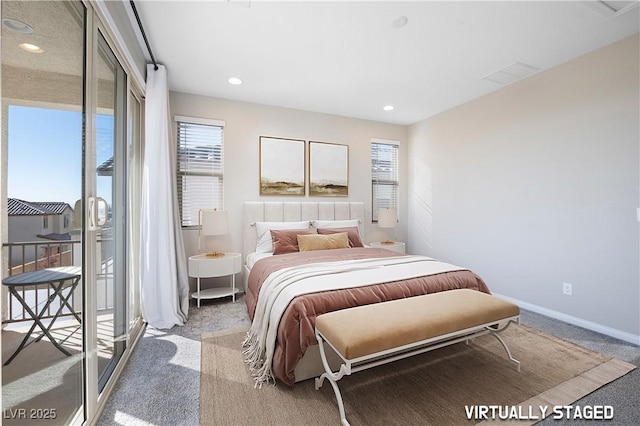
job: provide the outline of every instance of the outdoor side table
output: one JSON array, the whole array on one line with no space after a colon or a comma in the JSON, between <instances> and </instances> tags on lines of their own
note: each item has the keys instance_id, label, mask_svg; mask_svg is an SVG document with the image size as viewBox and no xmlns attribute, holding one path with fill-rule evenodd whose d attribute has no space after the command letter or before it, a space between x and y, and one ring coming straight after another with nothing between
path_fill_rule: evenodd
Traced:
<instances>
[{"instance_id":1,"label":"outdoor side table","mask_svg":"<svg viewBox=\"0 0 640 426\"><path fill-rule=\"evenodd\" d=\"M69 303L70 298L80 281L81 275L81 268L77 266L72 266L68 267L58 267L23 273L5 278L2 282L8 289L8 290L20 303L25 310L30 315L34 322L19 346L9 359L3 365L8 365L26 345L29 338L37 325L42 330L43 334L34 341L38 341L44 336L48 337L52 344L67 356L72 355L51 335L50 331L55 321L62 312L65 306L69 309L78 322L82 322L80 318ZM36 313L30 308L18 290L21 288L39 285L48 284L53 290L53 294L50 295L42 309ZM43 316L55 298L60 298L60 304L47 328L42 322ZM65 298L62 291L67 281L72 283L67 286L70 290Z\"/></svg>"}]
</instances>

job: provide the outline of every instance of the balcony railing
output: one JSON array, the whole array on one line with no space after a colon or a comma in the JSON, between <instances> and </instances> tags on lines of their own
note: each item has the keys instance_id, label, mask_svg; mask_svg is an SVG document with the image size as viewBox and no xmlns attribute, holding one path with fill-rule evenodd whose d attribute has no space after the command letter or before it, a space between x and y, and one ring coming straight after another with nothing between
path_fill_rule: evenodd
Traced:
<instances>
[{"instance_id":1,"label":"balcony railing","mask_svg":"<svg viewBox=\"0 0 640 426\"><path fill-rule=\"evenodd\" d=\"M8 271L9 276L48 268L65 266L82 265L81 240L65 240L61 241L14 242L2 244L3 250L7 251L9 264ZM113 261L109 256L112 240L108 239L97 240L100 251L101 267L97 277L97 303L99 311L105 311L113 308L113 287L110 283L113 272ZM53 294L53 289L47 284L27 287L19 290L21 296L33 310L39 312L47 301ZM6 297L6 303L1 310L7 312L2 317L2 323L13 323L32 319L17 299L3 288L3 293ZM82 312L82 283L70 297L69 302L76 312ZM53 318L59 307L59 301L56 297L48 307L42 318ZM72 315L69 309L65 307L59 316L67 316ZM69 289L64 289L63 294L68 294Z\"/></svg>"}]
</instances>

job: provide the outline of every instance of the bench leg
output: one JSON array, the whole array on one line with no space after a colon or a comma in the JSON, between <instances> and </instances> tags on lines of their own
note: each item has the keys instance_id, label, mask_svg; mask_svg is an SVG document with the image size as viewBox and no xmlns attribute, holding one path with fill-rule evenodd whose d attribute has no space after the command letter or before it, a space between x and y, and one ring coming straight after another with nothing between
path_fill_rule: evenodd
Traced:
<instances>
[{"instance_id":1,"label":"bench leg","mask_svg":"<svg viewBox=\"0 0 640 426\"><path fill-rule=\"evenodd\" d=\"M493 326L485 327L485 329L491 333L501 344L505 350L510 361L514 363L518 372L522 371L521 370L521 365L519 361L513 357L505 341L501 337L498 333L502 332L508 328L512 321L508 321L501 329L499 324L494 328ZM518 325L519 323L519 317L518 319Z\"/></svg>"},{"instance_id":2,"label":"bench leg","mask_svg":"<svg viewBox=\"0 0 640 426\"><path fill-rule=\"evenodd\" d=\"M500 343L501 343L507 354L510 360L511 361L516 364L516 368L519 373L521 370L521 366L520 361L516 360L512 355L508 347L502 338L494 330L490 333L497 338Z\"/></svg>"},{"instance_id":3,"label":"bench leg","mask_svg":"<svg viewBox=\"0 0 640 426\"><path fill-rule=\"evenodd\" d=\"M346 373L346 375L350 374L350 370L347 365L342 364L337 372L333 372L330 367L327 360L323 342L324 340L319 333L316 333L316 337L318 341L321 358L325 372L319 377L315 378L315 389L319 390L326 378L331 385L334 391L339 409L340 419L343 426L349 426L349 423L346 418L342 396L337 384L337 381L341 379Z\"/></svg>"}]
</instances>

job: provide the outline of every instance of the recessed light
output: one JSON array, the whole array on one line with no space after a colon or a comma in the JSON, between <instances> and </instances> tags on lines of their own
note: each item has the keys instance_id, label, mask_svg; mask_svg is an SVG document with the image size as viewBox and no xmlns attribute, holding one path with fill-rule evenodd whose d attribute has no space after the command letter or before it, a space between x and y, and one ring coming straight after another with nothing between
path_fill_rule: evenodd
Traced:
<instances>
[{"instance_id":1,"label":"recessed light","mask_svg":"<svg viewBox=\"0 0 640 426\"><path fill-rule=\"evenodd\" d=\"M392 105L387 105L383 107L383 110L386 111L390 111L394 110L394 106Z\"/></svg>"},{"instance_id":2,"label":"recessed light","mask_svg":"<svg viewBox=\"0 0 640 426\"><path fill-rule=\"evenodd\" d=\"M8 18L3 18L2 21L2 25L11 30L17 32L26 34L30 34L34 31L32 27L25 23L14 19Z\"/></svg>"},{"instance_id":3,"label":"recessed light","mask_svg":"<svg viewBox=\"0 0 640 426\"><path fill-rule=\"evenodd\" d=\"M405 16L400 16L398 17L392 21L391 26L394 28L398 29L404 27L408 22L408 18Z\"/></svg>"},{"instance_id":4,"label":"recessed light","mask_svg":"<svg viewBox=\"0 0 640 426\"><path fill-rule=\"evenodd\" d=\"M21 43L20 42L19 47L28 52L33 53L43 53L44 51L43 49L38 46L28 43Z\"/></svg>"},{"instance_id":5,"label":"recessed light","mask_svg":"<svg viewBox=\"0 0 640 426\"><path fill-rule=\"evenodd\" d=\"M233 85L238 85L242 84L242 80L240 78L234 77L232 77L228 79L228 82Z\"/></svg>"}]
</instances>

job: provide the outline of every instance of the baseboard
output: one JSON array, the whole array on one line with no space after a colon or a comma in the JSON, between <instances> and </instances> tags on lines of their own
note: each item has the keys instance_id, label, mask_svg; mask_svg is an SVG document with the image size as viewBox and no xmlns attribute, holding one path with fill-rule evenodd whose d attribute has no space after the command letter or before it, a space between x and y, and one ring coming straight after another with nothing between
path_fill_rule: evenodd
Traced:
<instances>
[{"instance_id":1,"label":"baseboard","mask_svg":"<svg viewBox=\"0 0 640 426\"><path fill-rule=\"evenodd\" d=\"M637 345L640 345L640 336L619 330L603 325L566 314L536 305L496 293L492 293L493 295L509 301L516 304L522 308L542 315L568 323L574 325L618 339L623 341Z\"/></svg>"}]
</instances>

